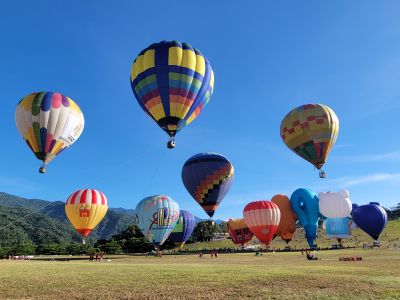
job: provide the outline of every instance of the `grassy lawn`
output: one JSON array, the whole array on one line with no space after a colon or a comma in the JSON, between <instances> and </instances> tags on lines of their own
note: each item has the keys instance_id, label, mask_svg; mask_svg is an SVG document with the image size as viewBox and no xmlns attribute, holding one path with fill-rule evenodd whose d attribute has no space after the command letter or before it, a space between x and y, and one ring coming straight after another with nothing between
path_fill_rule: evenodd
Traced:
<instances>
[{"instance_id":1,"label":"grassy lawn","mask_svg":"<svg viewBox=\"0 0 400 300\"><path fill-rule=\"evenodd\" d=\"M389 221L386 228L380 236L381 245L385 248L393 248L394 244L400 245L400 220ZM205 242L189 244L184 245L184 249L193 250L219 248L236 248L241 247L232 243L231 239L209 242ZM343 240L344 246L362 246L362 243L371 244L373 240L364 232L361 229L357 228L352 231L352 238ZM290 243L292 249L300 249L309 247L304 237L305 235L303 228L298 228L295 233L293 239ZM327 239L324 232L320 227L318 230L318 237L315 243L322 248L328 247L332 244L336 244L337 243L336 239ZM271 242L271 248L279 249L284 249L287 243L278 237ZM255 237L248 245L259 245L259 243Z\"/></svg>"},{"instance_id":2,"label":"grassy lawn","mask_svg":"<svg viewBox=\"0 0 400 300\"><path fill-rule=\"evenodd\" d=\"M212 259L207 255L202 260L195 255L152 257L131 257L125 256L111 257L111 261L93 262L86 260L72 259L68 262L56 261L0 261L0 298L5 299L35 298L40 299L109 299L113 298L150 299L211 299L235 298L268 299L381 299L400 299L400 251L388 250L358 250L319 251L319 261L308 261L299 253L265 253L260 257L256 257L252 254L222 254L216 259ZM363 262L340 262L338 256L363 256Z\"/></svg>"}]
</instances>

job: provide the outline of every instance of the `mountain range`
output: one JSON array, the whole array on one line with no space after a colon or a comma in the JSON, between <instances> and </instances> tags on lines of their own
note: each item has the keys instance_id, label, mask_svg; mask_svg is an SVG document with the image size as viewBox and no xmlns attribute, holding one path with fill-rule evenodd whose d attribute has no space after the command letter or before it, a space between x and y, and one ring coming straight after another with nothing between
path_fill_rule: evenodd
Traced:
<instances>
[{"instance_id":1,"label":"mountain range","mask_svg":"<svg viewBox=\"0 0 400 300\"><path fill-rule=\"evenodd\" d=\"M17 244L33 244L37 245L42 244L80 242L82 238L73 228L66 216L64 206L64 202L58 201L48 201L37 199L27 199L1 192L0 193L0 246L13 246ZM134 210L121 208L109 208L107 214L86 240L89 244L101 239L108 239L112 236L119 233L124 230L133 223L133 219ZM195 216L197 223L205 220ZM214 220L218 224L224 221L221 220Z\"/></svg>"},{"instance_id":2,"label":"mountain range","mask_svg":"<svg viewBox=\"0 0 400 300\"><path fill-rule=\"evenodd\" d=\"M0 192L0 246L11 246L17 244L24 244L29 243L38 244L61 243L67 243L81 240L80 235L76 233L66 216L63 202L59 201L54 202L37 199L27 199ZM133 210L127 210L120 208L116 209L110 208L104 218L92 232L87 239L88 243L92 243L99 239L109 239L112 235L117 234L128 227L133 221Z\"/></svg>"}]
</instances>

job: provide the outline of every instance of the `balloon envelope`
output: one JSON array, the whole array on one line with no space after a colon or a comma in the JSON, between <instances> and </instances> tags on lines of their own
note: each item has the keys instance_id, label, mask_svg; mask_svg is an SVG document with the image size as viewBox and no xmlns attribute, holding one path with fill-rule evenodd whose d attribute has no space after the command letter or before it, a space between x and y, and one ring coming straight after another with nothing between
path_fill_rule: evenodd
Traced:
<instances>
[{"instance_id":1,"label":"balloon envelope","mask_svg":"<svg viewBox=\"0 0 400 300\"><path fill-rule=\"evenodd\" d=\"M135 210L139 218L138 227L146 238L156 246L162 245L169 236L178 221L180 211L179 206L172 198L162 195L156 195L154 196L146 197L138 203Z\"/></svg>"},{"instance_id":2,"label":"balloon envelope","mask_svg":"<svg viewBox=\"0 0 400 300\"><path fill-rule=\"evenodd\" d=\"M189 158L185 163L182 170L182 180L186 188L191 195L200 205L211 218L213 216L220 203L229 191L233 182L234 172L233 166L228 159L221 155L216 153L200 153Z\"/></svg>"},{"instance_id":3,"label":"balloon envelope","mask_svg":"<svg viewBox=\"0 0 400 300\"><path fill-rule=\"evenodd\" d=\"M280 221L278 228L276 232L276 236L280 236L284 241L289 242L292 240L296 227L297 216L292 209L289 198L285 195L280 195L280 194L272 197L271 201L276 204L279 208L281 216Z\"/></svg>"},{"instance_id":4,"label":"balloon envelope","mask_svg":"<svg viewBox=\"0 0 400 300\"><path fill-rule=\"evenodd\" d=\"M381 233L387 225L387 214L385 210L376 202L372 202L366 205L361 205L355 208L352 213L352 217L357 226L361 228L365 232L369 235L375 240L378 240Z\"/></svg>"},{"instance_id":5,"label":"balloon envelope","mask_svg":"<svg viewBox=\"0 0 400 300\"><path fill-rule=\"evenodd\" d=\"M321 104L307 104L298 107L289 112L282 121L280 130L281 138L288 148L304 159L308 161L320 170L327 158L331 149L335 143L339 132L339 121L332 109L325 105Z\"/></svg>"},{"instance_id":6,"label":"balloon envelope","mask_svg":"<svg viewBox=\"0 0 400 300\"><path fill-rule=\"evenodd\" d=\"M192 214L188 211L184 210L180 210L180 212L178 220L175 226L168 239L173 242L177 245L181 247L183 246L190 237L193 232L194 229L196 224L194 215Z\"/></svg>"},{"instance_id":7,"label":"balloon envelope","mask_svg":"<svg viewBox=\"0 0 400 300\"><path fill-rule=\"evenodd\" d=\"M165 41L153 44L141 51L132 66L130 79L133 92L140 106L169 136L173 137L177 132L190 123L200 114L206 104L208 103L213 92L214 82L214 74L210 64L206 57L197 49L188 44L175 41Z\"/></svg>"},{"instance_id":8,"label":"balloon envelope","mask_svg":"<svg viewBox=\"0 0 400 300\"><path fill-rule=\"evenodd\" d=\"M347 217L343 217L345 218L328 218L324 220L324 224L326 235L327 238L346 239L351 238L351 226L352 222L351 218Z\"/></svg>"},{"instance_id":9,"label":"balloon envelope","mask_svg":"<svg viewBox=\"0 0 400 300\"><path fill-rule=\"evenodd\" d=\"M343 190L339 192L321 192L318 194L319 204L319 209L321 214L327 218L344 218L350 216L352 209L352 204L349 198L349 193L347 190Z\"/></svg>"},{"instance_id":10,"label":"balloon envelope","mask_svg":"<svg viewBox=\"0 0 400 300\"><path fill-rule=\"evenodd\" d=\"M84 117L78 105L71 99L59 93L49 92L33 93L25 97L18 103L15 116L17 128L28 146L39 160L46 164L50 163L53 159L65 149L72 145L80 136L84 127Z\"/></svg>"},{"instance_id":11,"label":"balloon envelope","mask_svg":"<svg viewBox=\"0 0 400 300\"><path fill-rule=\"evenodd\" d=\"M227 223L228 231L233 243L235 244L239 244L243 246L243 245L251 240L253 236L253 234L249 229L244 220L245 219L230 219Z\"/></svg>"},{"instance_id":12,"label":"balloon envelope","mask_svg":"<svg viewBox=\"0 0 400 300\"><path fill-rule=\"evenodd\" d=\"M314 247L314 241L317 236L317 228L319 216L319 207L317 194L313 191L309 189L300 188L293 193L290 198L291 206L293 210L296 214L298 218L301 225L305 229L305 233L307 241L310 247Z\"/></svg>"},{"instance_id":13,"label":"balloon envelope","mask_svg":"<svg viewBox=\"0 0 400 300\"><path fill-rule=\"evenodd\" d=\"M260 242L268 246L274 236L279 225L281 214L278 206L274 203L270 201L255 201L246 205L243 212L244 220L252 233L258 238Z\"/></svg>"},{"instance_id":14,"label":"balloon envelope","mask_svg":"<svg viewBox=\"0 0 400 300\"><path fill-rule=\"evenodd\" d=\"M107 213L108 207L108 201L106 197L102 192L92 189L86 189L82 190L79 190L70 195L66 202L65 207L65 211L68 218L71 223L78 233L82 235L84 238L88 236L93 229L97 226Z\"/></svg>"}]
</instances>

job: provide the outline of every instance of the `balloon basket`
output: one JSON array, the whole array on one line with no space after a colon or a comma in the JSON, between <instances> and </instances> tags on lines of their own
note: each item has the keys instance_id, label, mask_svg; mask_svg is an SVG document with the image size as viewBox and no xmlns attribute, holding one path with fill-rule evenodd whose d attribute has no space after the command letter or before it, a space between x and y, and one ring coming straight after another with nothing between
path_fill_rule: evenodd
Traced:
<instances>
[{"instance_id":1,"label":"balloon basket","mask_svg":"<svg viewBox=\"0 0 400 300\"><path fill-rule=\"evenodd\" d=\"M39 169L39 173L44 174L46 173L46 170L45 165L42 165Z\"/></svg>"},{"instance_id":2,"label":"balloon basket","mask_svg":"<svg viewBox=\"0 0 400 300\"><path fill-rule=\"evenodd\" d=\"M167 146L168 149L172 149L176 147L176 144L174 138L170 137L172 138L168 141Z\"/></svg>"},{"instance_id":3,"label":"balloon basket","mask_svg":"<svg viewBox=\"0 0 400 300\"><path fill-rule=\"evenodd\" d=\"M85 238L82 238L82 245L85 245L86 243L86 242Z\"/></svg>"}]
</instances>

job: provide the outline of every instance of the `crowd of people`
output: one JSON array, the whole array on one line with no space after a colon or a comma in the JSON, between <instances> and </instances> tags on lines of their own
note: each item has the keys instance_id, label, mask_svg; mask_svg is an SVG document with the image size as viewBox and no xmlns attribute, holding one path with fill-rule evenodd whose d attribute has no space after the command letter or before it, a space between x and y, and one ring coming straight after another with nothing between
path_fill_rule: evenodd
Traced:
<instances>
[{"instance_id":1,"label":"crowd of people","mask_svg":"<svg viewBox=\"0 0 400 300\"><path fill-rule=\"evenodd\" d=\"M218 258L218 252L217 250L214 250L210 251L211 258L216 257L214 258ZM204 258L204 254L201 250L199 253L199 257L200 259Z\"/></svg>"},{"instance_id":2,"label":"crowd of people","mask_svg":"<svg viewBox=\"0 0 400 300\"><path fill-rule=\"evenodd\" d=\"M91 253L89 257L89 261L96 261L100 262L103 258L106 253L104 252L94 252L92 253Z\"/></svg>"}]
</instances>

